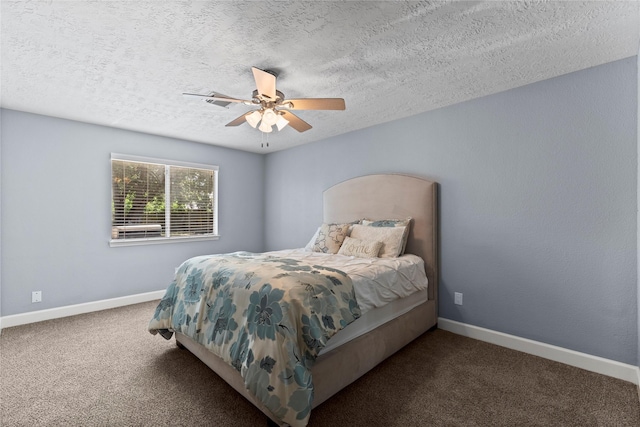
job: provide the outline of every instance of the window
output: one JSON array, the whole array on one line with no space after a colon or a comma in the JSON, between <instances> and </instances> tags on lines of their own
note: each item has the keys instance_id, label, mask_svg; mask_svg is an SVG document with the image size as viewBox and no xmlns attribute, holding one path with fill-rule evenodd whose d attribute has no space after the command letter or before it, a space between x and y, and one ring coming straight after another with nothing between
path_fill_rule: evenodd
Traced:
<instances>
[{"instance_id":1,"label":"window","mask_svg":"<svg viewBox=\"0 0 640 427\"><path fill-rule=\"evenodd\" d=\"M169 241L185 241L217 238L217 182L218 166L196 164L115 154L111 154L112 189L111 210L112 225L110 246L138 244L159 243Z\"/></svg>"}]
</instances>

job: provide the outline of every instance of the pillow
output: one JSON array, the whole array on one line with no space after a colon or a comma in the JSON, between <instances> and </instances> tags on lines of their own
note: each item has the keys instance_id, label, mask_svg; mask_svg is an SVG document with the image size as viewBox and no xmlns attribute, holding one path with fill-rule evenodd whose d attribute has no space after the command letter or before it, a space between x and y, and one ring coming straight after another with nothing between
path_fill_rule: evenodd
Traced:
<instances>
[{"instance_id":1,"label":"pillow","mask_svg":"<svg viewBox=\"0 0 640 427\"><path fill-rule=\"evenodd\" d=\"M350 224L328 224L324 223L320 228L312 250L315 252L321 252L325 253L336 254L338 251L347 234Z\"/></svg>"},{"instance_id":2,"label":"pillow","mask_svg":"<svg viewBox=\"0 0 640 427\"><path fill-rule=\"evenodd\" d=\"M341 246L338 252L339 255L353 256L361 258L374 258L378 256L383 243L379 241L365 241L349 237L346 237Z\"/></svg>"},{"instance_id":3,"label":"pillow","mask_svg":"<svg viewBox=\"0 0 640 427\"><path fill-rule=\"evenodd\" d=\"M361 223L363 225L381 227L387 227L408 226L412 218L408 218L401 220L391 219L377 220L373 220L363 219Z\"/></svg>"},{"instance_id":4,"label":"pillow","mask_svg":"<svg viewBox=\"0 0 640 427\"><path fill-rule=\"evenodd\" d=\"M405 253L406 246L408 238L410 226L412 218L408 218L403 220L390 219L380 220L371 220L363 219L361 223L363 225L377 227L405 227L405 233L403 236L402 248L399 256Z\"/></svg>"},{"instance_id":5,"label":"pillow","mask_svg":"<svg viewBox=\"0 0 640 427\"><path fill-rule=\"evenodd\" d=\"M383 244L378 255L381 258L389 258L398 257L402 250L403 236L407 227L379 227L360 225L354 225L351 233L351 237L357 239L367 241L381 241Z\"/></svg>"},{"instance_id":6,"label":"pillow","mask_svg":"<svg viewBox=\"0 0 640 427\"><path fill-rule=\"evenodd\" d=\"M353 225L360 224L362 220L360 219L356 220L355 220L349 223L349 227L348 229L347 236L349 236L353 228Z\"/></svg>"},{"instance_id":7,"label":"pillow","mask_svg":"<svg viewBox=\"0 0 640 427\"><path fill-rule=\"evenodd\" d=\"M311 239L306 245L304 249L305 249L305 251L309 252L313 250L313 247L317 238L321 227L318 227Z\"/></svg>"},{"instance_id":8,"label":"pillow","mask_svg":"<svg viewBox=\"0 0 640 427\"><path fill-rule=\"evenodd\" d=\"M318 227L316 231L309 242L308 242L304 248L307 252L313 251L313 247L318 236L321 227ZM349 223L349 228L347 232L347 236L349 236L353 225L358 224L360 224L361 220L359 219Z\"/></svg>"}]
</instances>

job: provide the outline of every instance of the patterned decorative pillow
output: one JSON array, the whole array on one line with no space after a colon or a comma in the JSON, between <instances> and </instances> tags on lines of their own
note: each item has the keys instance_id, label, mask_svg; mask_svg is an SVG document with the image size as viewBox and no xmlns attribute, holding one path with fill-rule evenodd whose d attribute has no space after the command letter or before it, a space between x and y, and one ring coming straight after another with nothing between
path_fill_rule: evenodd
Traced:
<instances>
[{"instance_id":1,"label":"patterned decorative pillow","mask_svg":"<svg viewBox=\"0 0 640 427\"><path fill-rule=\"evenodd\" d=\"M321 226L317 237L313 247L313 251L333 254L337 253L344 240L347 235L350 224L326 224L326 223Z\"/></svg>"},{"instance_id":2,"label":"patterned decorative pillow","mask_svg":"<svg viewBox=\"0 0 640 427\"><path fill-rule=\"evenodd\" d=\"M402 249L399 255L404 254L406 247L407 242L412 218L408 218L403 220L392 219L376 220L371 220L363 219L361 223L363 225L377 227L405 227L405 233L403 236Z\"/></svg>"},{"instance_id":3,"label":"patterned decorative pillow","mask_svg":"<svg viewBox=\"0 0 640 427\"><path fill-rule=\"evenodd\" d=\"M304 249L308 252L312 252L321 227L318 227L311 239L306 245ZM358 224L360 224L362 220L358 218L358 220L351 221L349 224L349 228L347 234L347 236L349 236L353 225Z\"/></svg>"},{"instance_id":4,"label":"patterned decorative pillow","mask_svg":"<svg viewBox=\"0 0 640 427\"><path fill-rule=\"evenodd\" d=\"M379 227L360 225L354 225L351 233L351 237L357 239L365 241L381 241L383 244L377 257L383 258L398 257L402 250L403 236L407 227Z\"/></svg>"},{"instance_id":5,"label":"patterned decorative pillow","mask_svg":"<svg viewBox=\"0 0 640 427\"><path fill-rule=\"evenodd\" d=\"M381 241L365 241L349 237L346 237L338 252L339 255L353 256L361 258L373 258L377 257L383 244Z\"/></svg>"}]
</instances>

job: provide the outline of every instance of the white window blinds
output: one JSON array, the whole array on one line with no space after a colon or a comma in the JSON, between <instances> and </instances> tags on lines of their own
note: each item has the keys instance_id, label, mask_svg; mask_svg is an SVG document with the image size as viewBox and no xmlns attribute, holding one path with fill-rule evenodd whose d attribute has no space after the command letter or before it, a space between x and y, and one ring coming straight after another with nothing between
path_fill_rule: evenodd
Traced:
<instances>
[{"instance_id":1,"label":"white window blinds","mask_svg":"<svg viewBox=\"0 0 640 427\"><path fill-rule=\"evenodd\" d=\"M217 166L193 164L132 156L112 154L111 159L112 181L112 229L111 236L112 242L127 239L162 240L187 239L197 237L217 236Z\"/></svg>"}]
</instances>

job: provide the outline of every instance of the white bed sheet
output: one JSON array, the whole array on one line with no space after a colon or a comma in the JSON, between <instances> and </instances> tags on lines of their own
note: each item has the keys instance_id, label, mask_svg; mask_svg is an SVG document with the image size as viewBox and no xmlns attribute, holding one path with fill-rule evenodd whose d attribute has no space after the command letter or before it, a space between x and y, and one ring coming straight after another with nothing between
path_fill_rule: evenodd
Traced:
<instances>
[{"instance_id":1,"label":"white bed sheet","mask_svg":"<svg viewBox=\"0 0 640 427\"><path fill-rule=\"evenodd\" d=\"M368 311L377 307L382 307L395 300L405 298L414 293L428 289L428 281L425 273L424 262L421 258L415 255L407 254L397 258L360 258L335 254L327 254L307 251L303 248L268 252L267 255L290 258L310 263L338 269L349 275L353 282L355 295L363 315Z\"/></svg>"}]
</instances>

